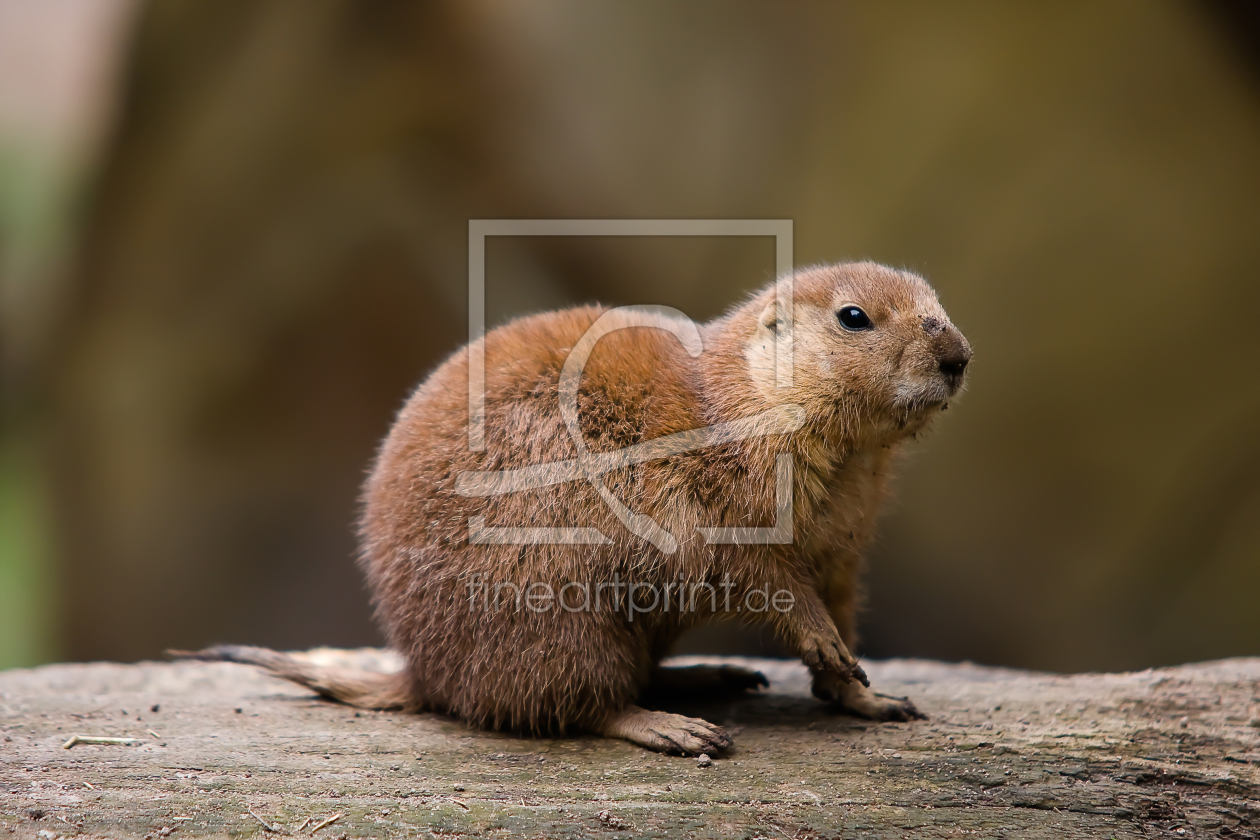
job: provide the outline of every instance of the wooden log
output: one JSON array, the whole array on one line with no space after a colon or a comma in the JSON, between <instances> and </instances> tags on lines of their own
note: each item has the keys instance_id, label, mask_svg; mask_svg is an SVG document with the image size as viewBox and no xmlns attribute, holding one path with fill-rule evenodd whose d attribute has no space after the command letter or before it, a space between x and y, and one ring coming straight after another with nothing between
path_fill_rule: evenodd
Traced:
<instances>
[{"instance_id":1,"label":"wooden log","mask_svg":"<svg viewBox=\"0 0 1260 840\"><path fill-rule=\"evenodd\" d=\"M364 712L327 702L240 665L190 663L56 665L0 673L0 833L37 840L67 837L151 838L313 836L327 838L470 836L770 838L859 837L1256 837L1260 822L1260 658L1229 660L1134 673L1057 675L915 660L866 663L874 686L886 692L912 695L930 721L883 725L829 713L809 695L807 674L797 662L706 658L758 667L772 680L770 689L751 696L669 703L670 710L706 717L731 729L738 747L713 763L652 754L629 744L590 737L535 739L475 731L441 715ZM324 650L307 653L319 660L384 669L393 666L388 653ZM64 745L73 736L138 739L138 744Z\"/></svg>"}]
</instances>

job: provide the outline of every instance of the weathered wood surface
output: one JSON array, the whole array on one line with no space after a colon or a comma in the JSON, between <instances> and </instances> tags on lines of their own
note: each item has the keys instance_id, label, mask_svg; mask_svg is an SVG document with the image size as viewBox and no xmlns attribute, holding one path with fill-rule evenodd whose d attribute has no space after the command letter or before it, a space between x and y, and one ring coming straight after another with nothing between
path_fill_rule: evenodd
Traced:
<instances>
[{"instance_id":1,"label":"weathered wood surface","mask_svg":"<svg viewBox=\"0 0 1260 840\"><path fill-rule=\"evenodd\" d=\"M0 674L0 833L22 838L114 837L298 836L339 813L316 837L602 837L657 836L711 838L904 837L1257 837L1260 821L1260 659L1238 659L1130 674L1061 676L907 660L866 664L874 684L885 691L910 694L932 719L909 724L876 724L828 713L808 693L804 669L793 663L747 659L772 679L771 689L753 696L673 707L727 725L736 736L737 750L706 768L693 759L658 756L624 743L590 738L536 740L472 731L442 716L360 712L329 703L242 666L219 664L59 665ZM61 746L73 734L140 738L137 746ZM321 652L315 656L387 666L378 652Z\"/></svg>"}]
</instances>

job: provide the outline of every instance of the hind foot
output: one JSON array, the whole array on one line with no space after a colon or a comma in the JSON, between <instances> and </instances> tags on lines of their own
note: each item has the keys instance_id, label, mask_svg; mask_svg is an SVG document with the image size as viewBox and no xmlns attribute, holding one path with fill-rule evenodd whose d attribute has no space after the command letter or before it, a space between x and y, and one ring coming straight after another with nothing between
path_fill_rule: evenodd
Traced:
<instances>
[{"instance_id":1,"label":"hind foot","mask_svg":"<svg viewBox=\"0 0 1260 840\"><path fill-rule=\"evenodd\" d=\"M918 710L913 702L905 697L895 697L877 693L857 682L842 682L832 674L817 674L814 680L812 691L816 697L830 702L832 712L845 713L878 721L897 721L926 720L927 716Z\"/></svg>"},{"instance_id":2,"label":"hind foot","mask_svg":"<svg viewBox=\"0 0 1260 840\"><path fill-rule=\"evenodd\" d=\"M729 748L733 743L722 729L703 720L664 712L648 711L637 706L629 705L606 724L601 733L607 737L623 739L655 751L677 755L718 754Z\"/></svg>"}]
</instances>

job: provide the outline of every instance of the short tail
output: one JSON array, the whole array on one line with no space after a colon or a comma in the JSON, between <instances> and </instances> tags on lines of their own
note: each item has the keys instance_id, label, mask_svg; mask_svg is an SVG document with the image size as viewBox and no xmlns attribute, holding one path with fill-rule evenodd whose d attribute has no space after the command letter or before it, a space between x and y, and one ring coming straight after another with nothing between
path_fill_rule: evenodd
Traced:
<instances>
[{"instance_id":1,"label":"short tail","mask_svg":"<svg viewBox=\"0 0 1260 840\"><path fill-rule=\"evenodd\" d=\"M259 647L231 645L219 645L198 651L168 650L169 655L182 659L218 662L233 662L259 666L271 674L309 688L324 697L359 708L383 710L417 710L411 679L406 671L385 674L366 671L317 666L281 652Z\"/></svg>"}]
</instances>

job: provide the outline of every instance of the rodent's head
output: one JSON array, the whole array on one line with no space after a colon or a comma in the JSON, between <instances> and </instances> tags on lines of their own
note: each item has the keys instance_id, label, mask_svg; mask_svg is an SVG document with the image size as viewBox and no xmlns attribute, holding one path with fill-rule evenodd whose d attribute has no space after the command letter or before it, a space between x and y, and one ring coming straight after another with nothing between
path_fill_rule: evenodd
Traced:
<instances>
[{"instance_id":1,"label":"rodent's head","mask_svg":"<svg viewBox=\"0 0 1260 840\"><path fill-rule=\"evenodd\" d=\"M850 432L870 432L882 437L912 434L925 426L960 391L972 352L968 342L944 312L933 289L919 276L868 262L817 267L796 272L792 284L794 322L788 330L782 304L772 286L758 295L745 311L758 314L743 348L751 376L760 395L775 404L800 403L810 417L864 420L863 429L850 428ZM776 356L791 348L792 386L776 387Z\"/></svg>"}]
</instances>

